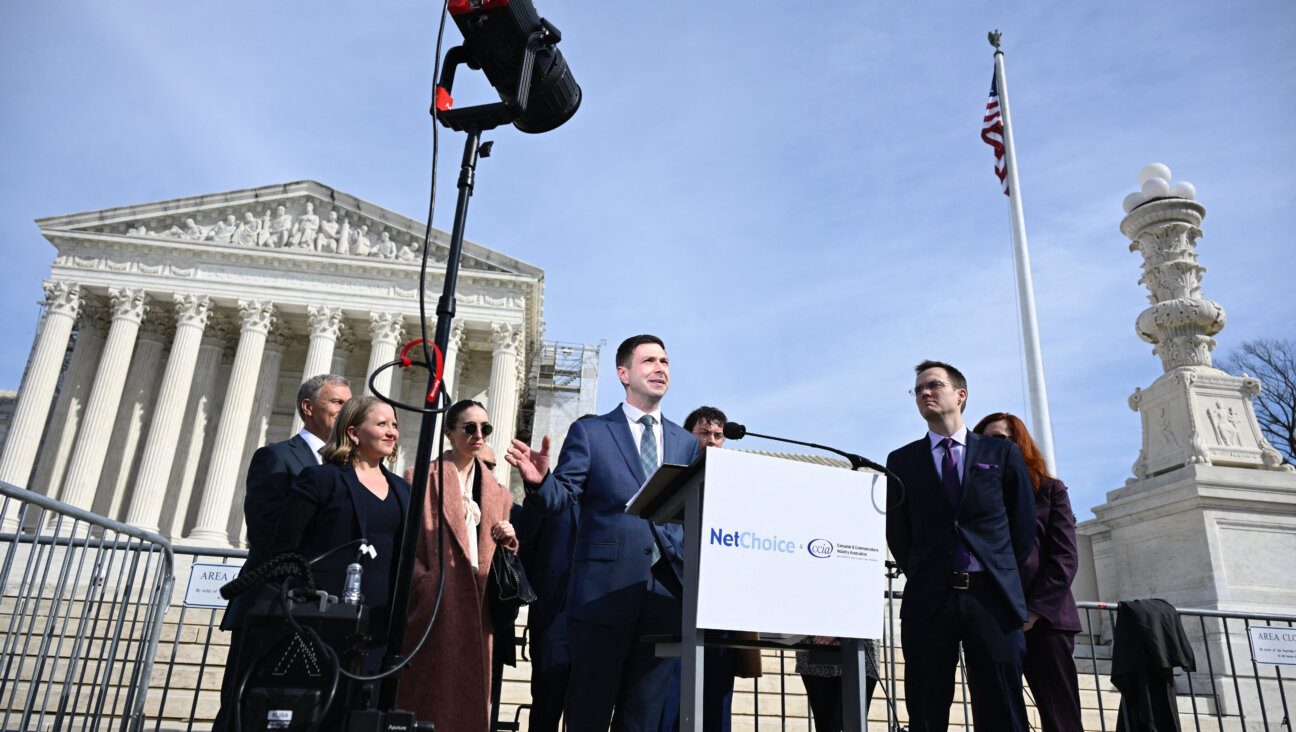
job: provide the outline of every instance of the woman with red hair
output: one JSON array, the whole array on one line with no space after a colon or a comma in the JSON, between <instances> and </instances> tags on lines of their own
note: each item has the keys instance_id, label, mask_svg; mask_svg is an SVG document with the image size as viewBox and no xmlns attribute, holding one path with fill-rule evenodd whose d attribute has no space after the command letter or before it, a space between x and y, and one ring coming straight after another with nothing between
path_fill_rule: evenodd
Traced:
<instances>
[{"instance_id":1,"label":"woman with red hair","mask_svg":"<svg viewBox=\"0 0 1296 732\"><path fill-rule=\"evenodd\" d=\"M1020 418L1006 413L993 413L983 418L973 429L975 433L1007 439L1018 445L1025 460L1035 493L1037 533L1035 545L1021 572L1029 618L1024 627L1027 649L1023 670L1041 717L1043 732L1082 732L1077 673L1073 658L1075 635L1081 628L1071 585L1076 572L1078 555L1075 533L1075 521L1065 484L1048 474L1045 461Z\"/></svg>"}]
</instances>

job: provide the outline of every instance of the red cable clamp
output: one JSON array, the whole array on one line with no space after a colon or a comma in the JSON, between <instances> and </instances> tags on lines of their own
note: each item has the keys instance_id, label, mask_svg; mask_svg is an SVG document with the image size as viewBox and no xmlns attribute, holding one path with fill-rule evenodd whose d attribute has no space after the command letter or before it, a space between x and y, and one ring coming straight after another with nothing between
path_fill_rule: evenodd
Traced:
<instances>
[{"instance_id":1,"label":"red cable clamp","mask_svg":"<svg viewBox=\"0 0 1296 732\"><path fill-rule=\"evenodd\" d=\"M435 403L438 394L443 381L444 358L442 353L435 343L430 343L435 354L435 366L433 383L428 393L426 402ZM414 364L407 354L414 346L424 343L425 339L417 339L405 345L399 353L399 368L409 368Z\"/></svg>"}]
</instances>

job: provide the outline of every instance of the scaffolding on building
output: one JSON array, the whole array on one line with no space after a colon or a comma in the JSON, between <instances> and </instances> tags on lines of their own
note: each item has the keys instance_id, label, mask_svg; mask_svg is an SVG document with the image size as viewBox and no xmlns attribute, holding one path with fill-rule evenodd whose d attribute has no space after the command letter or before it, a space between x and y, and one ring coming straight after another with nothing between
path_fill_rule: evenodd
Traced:
<instances>
[{"instance_id":1,"label":"scaffolding on building","mask_svg":"<svg viewBox=\"0 0 1296 732\"><path fill-rule=\"evenodd\" d=\"M537 447L541 437L550 436L555 454L571 423L583 415L594 411L599 367L599 353L604 342L594 345L555 341L548 341L532 356L527 384L519 415L518 439Z\"/></svg>"}]
</instances>

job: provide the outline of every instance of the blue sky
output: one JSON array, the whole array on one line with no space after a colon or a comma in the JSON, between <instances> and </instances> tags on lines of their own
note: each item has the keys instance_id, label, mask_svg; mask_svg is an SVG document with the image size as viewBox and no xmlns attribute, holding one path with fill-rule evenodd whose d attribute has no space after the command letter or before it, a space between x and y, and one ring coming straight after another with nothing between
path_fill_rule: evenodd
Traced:
<instances>
[{"instance_id":1,"label":"blue sky","mask_svg":"<svg viewBox=\"0 0 1296 732\"><path fill-rule=\"evenodd\" d=\"M1194 185L1208 212L1199 246L1205 293L1229 313L1218 353L1248 338L1294 335L1290 215L1295 200L1296 4L1284 2L1076 3L647 3L538 0L539 10L564 32L562 48L585 95L580 112L559 130L536 136L497 130L494 156L482 163L468 221L469 238L545 268L547 338L595 343L606 338L599 408L618 402L610 354L622 337L647 330L663 336L674 363L668 417L711 403L757 431L841 446L877 459L924 431L911 399L912 365L927 356L952 361L970 377L969 420L991 411L1025 412L1006 197L991 174L992 153L978 136L993 66L986 31L1001 29L1059 466L1081 517L1128 477L1139 446L1139 423L1125 399L1162 373L1158 360L1132 330L1146 303L1137 257L1117 229L1142 166L1157 160ZM432 3L114 2L8 3L0 13L1 233L5 254L0 388L17 388L36 326L40 288L54 254L33 218L311 178L412 217L425 216L431 149L429 102L437 10ZM449 228L462 137L444 133L439 226ZM489 99L490 89L462 73L455 92L460 105Z\"/></svg>"}]
</instances>

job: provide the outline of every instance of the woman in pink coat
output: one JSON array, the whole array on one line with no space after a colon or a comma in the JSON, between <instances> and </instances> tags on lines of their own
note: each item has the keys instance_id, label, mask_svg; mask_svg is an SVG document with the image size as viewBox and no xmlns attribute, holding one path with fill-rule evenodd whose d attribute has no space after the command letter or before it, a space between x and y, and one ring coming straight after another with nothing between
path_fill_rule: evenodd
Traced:
<instances>
[{"instance_id":1,"label":"woman in pink coat","mask_svg":"<svg viewBox=\"0 0 1296 732\"><path fill-rule=\"evenodd\" d=\"M478 458L492 429L483 405L466 399L452 406L445 417L445 436L451 447L431 466L413 580L404 653L412 653L436 606L444 557L444 586L431 635L403 674L398 691L398 708L414 711L417 720L435 722L438 732L479 732L488 729L490 712L492 627L487 602L488 574L497 543L516 551L518 541L508 520L513 498ZM443 488L445 524L439 527ZM413 469L408 470L405 478L412 481Z\"/></svg>"}]
</instances>

